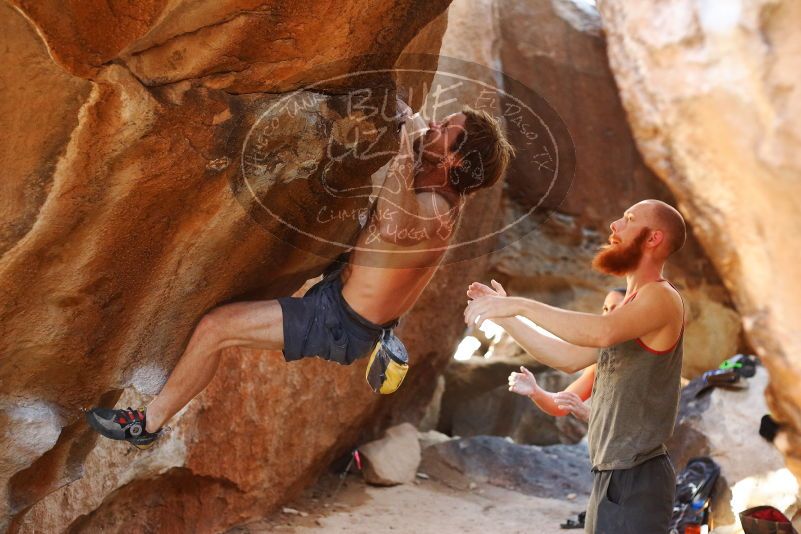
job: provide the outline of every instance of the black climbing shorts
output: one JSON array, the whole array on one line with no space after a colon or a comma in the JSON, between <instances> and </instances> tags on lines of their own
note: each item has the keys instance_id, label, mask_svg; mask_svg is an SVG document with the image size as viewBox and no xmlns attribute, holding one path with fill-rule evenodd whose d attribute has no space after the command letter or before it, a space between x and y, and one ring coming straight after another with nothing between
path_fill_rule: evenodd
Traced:
<instances>
[{"instance_id":1,"label":"black climbing shorts","mask_svg":"<svg viewBox=\"0 0 801 534\"><path fill-rule=\"evenodd\" d=\"M330 271L301 298L288 297L277 299L283 311L284 356L286 361L293 361L314 356L341 364L348 365L361 358L369 356L386 330L393 328L398 321L393 321L384 325L377 325L362 317L351 308L344 299L341 292L342 287L340 275L343 265Z\"/></svg>"},{"instance_id":2,"label":"black climbing shorts","mask_svg":"<svg viewBox=\"0 0 801 534\"><path fill-rule=\"evenodd\" d=\"M593 486L587 510L585 525L585 533L592 534L664 534L668 532L672 511L676 480L675 472L668 456L663 454L628 469L594 471Z\"/></svg>"}]
</instances>

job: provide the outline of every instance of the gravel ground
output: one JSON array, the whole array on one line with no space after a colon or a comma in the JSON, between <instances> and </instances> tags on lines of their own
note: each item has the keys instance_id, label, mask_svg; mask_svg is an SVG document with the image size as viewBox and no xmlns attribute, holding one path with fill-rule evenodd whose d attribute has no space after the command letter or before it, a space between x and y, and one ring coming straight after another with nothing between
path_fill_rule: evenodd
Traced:
<instances>
[{"instance_id":1,"label":"gravel ground","mask_svg":"<svg viewBox=\"0 0 801 534\"><path fill-rule=\"evenodd\" d=\"M559 528L559 524L584 509L584 497L560 500L534 497L486 484L472 484L469 490L459 490L432 479L419 479L413 484L390 487L374 487L366 485L358 474L349 476L337 493L338 476L326 476L302 497L289 504L281 511L261 520L234 527L227 534L257 534L272 532L372 534L388 532L405 533L486 533L491 532L552 534L584 531L580 530L567 531Z\"/></svg>"}]
</instances>

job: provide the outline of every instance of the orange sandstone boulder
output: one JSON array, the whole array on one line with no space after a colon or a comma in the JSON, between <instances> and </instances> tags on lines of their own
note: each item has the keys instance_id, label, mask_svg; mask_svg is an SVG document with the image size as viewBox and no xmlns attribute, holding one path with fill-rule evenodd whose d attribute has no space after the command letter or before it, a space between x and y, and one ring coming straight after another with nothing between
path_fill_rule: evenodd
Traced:
<instances>
[{"instance_id":1,"label":"orange sandstone boulder","mask_svg":"<svg viewBox=\"0 0 801 534\"><path fill-rule=\"evenodd\" d=\"M357 216L319 218L322 206L337 214L356 214L368 201L358 196L331 196L332 189L364 186L388 156L347 163L332 157L330 140L360 153L368 146L388 154L397 148L393 136L375 137L387 125L380 115L355 122L344 91L369 83L392 90L389 80L353 77L298 93L295 108L283 107L281 128L271 133L262 119L289 91L330 74L390 68L401 51L417 35L419 47L438 47L447 2L387 2L366 8L360 3L318 3L306 9L291 2L218 2L201 7L188 2L147 2L128 7L102 3L19 2L0 5L4 62L0 121L7 134L0 145L0 158L6 170L0 218L0 325L0 527L31 531L174 528L208 533L259 515L294 495L336 456L398 415L420 413L461 327L414 313L405 322L416 369L408 376L404 395L391 400L374 397L364 383L362 363L346 369L314 360L286 366L279 354L231 350L225 354L221 371L207 391L175 420L173 432L154 449L140 454L119 443L100 441L89 432L78 409L93 405L140 404L159 390L199 318L210 308L228 301L289 295L326 266L359 231ZM435 279L431 291L461 287L480 275L481 261ZM419 346L412 332L426 325L441 328L437 338ZM498 195L478 198L465 212L489 212ZM441 317L460 312L461 298L427 313ZM335 70L313 68L333 62Z\"/></svg>"}]
</instances>

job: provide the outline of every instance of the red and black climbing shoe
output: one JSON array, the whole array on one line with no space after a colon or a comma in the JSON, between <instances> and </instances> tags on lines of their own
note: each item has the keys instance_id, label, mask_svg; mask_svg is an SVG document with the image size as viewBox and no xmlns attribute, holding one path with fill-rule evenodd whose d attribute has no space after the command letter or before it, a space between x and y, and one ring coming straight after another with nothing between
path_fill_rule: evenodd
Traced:
<instances>
[{"instance_id":1,"label":"red and black climbing shoe","mask_svg":"<svg viewBox=\"0 0 801 534\"><path fill-rule=\"evenodd\" d=\"M96 431L108 439L127 441L139 449L148 449L161 434L162 430L152 433L146 431L146 415L144 409L135 410L130 408L123 409L92 408L85 413L89 425Z\"/></svg>"}]
</instances>

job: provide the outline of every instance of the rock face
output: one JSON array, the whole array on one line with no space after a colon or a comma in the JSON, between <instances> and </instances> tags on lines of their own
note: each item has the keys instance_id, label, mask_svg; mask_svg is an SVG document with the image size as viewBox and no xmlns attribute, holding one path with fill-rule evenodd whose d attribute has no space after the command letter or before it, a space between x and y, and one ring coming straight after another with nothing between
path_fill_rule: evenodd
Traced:
<instances>
[{"instance_id":1,"label":"rock face","mask_svg":"<svg viewBox=\"0 0 801 534\"><path fill-rule=\"evenodd\" d=\"M417 428L408 423L403 423L387 429L386 434L383 438L370 442L359 447L360 452L365 463L364 468L364 475L367 482L374 485L389 486L412 482L415 478L421 459Z\"/></svg>"},{"instance_id":2,"label":"rock face","mask_svg":"<svg viewBox=\"0 0 801 534\"><path fill-rule=\"evenodd\" d=\"M759 366L756 376L747 380L748 388L741 390L712 389L697 395L704 383L700 378L691 382L682 390L679 415L673 436L667 445L677 471L684 468L690 459L699 456L709 456L721 466L721 475L713 493L711 508L715 532L735 534L742 532L737 517L740 512L753 506L764 505L774 506L791 518L800 510L797 496L799 487L785 466L781 454L774 445L761 438L758 433L761 417L768 412L764 394L768 381L767 371Z\"/></svg>"},{"instance_id":3,"label":"rock face","mask_svg":"<svg viewBox=\"0 0 801 534\"><path fill-rule=\"evenodd\" d=\"M796 30L801 22L801 6L798 2L765 0L743 3L708 4L693 0L681 0L667 4L652 0L634 4L620 0L607 0L599 3L608 42L609 58L634 135L648 165L663 179L677 198L681 210L693 221L696 235L714 263L741 312L746 334L771 374L768 401L777 418L791 427L787 465L801 477L801 330L797 325L801 310L801 279L798 275L798 253L794 238L801 229L797 200L801 194L801 127L797 119L801 110L801 92L797 80L801 36Z\"/></svg>"},{"instance_id":4,"label":"rock face","mask_svg":"<svg viewBox=\"0 0 801 534\"><path fill-rule=\"evenodd\" d=\"M94 79L112 62L121 65L145 86L162 86L186 81L235 94L285 92L312 81L301 73L333 62L345 61L344 72L353 72L365 66L359 56L382 54L392 61L420 30L447 7L448 2L423 2L418 0L372 4L368 10L358 3L316 2L301 6L288 0L266 2L227 0L209 5L200 5L184 0L169 2L159 0L137 7L136 15L110 6L76 5L66 9L57 1L31 3L20 1L11 2L36 26L54 61L68 72L82 78Z\"/></svg>"},{"instance_id":5,"label":"rock face","mask_svg":"<svg viewBox=\"0 0 801 534\"><path fill-rule=\"evenodd\" d=\"M426 447L423 451L422 471L455 487L468 490L469 480L481 481L530 495L564 499L570 494L587 498L593 482L586 445L557 445L542 447L515 444L504 438L489 436L477 436L472 438L455 439Z\"/></svg>"},{"instance_id":6,"label":"rock face","mask_svg":"<svg viewBox=\"0 0 801 534\"><path fill-rule=\"evenodd\" d=\"M535 363L530 357L520 354L516 357L493 356L489 358L476 357L464 362L452 361L445 371L445 391L442 397L438 430L451 435L463 437L489 435L512 438L516 443L535 445L550 445L562 443L577 443L586 433L587 425L571 416L556 417L543 413L527 398L509 392L507 382L509 374L524 365L534 372L540 386L549 391L560 391L580 375L570 376Z\"/></svg>"},{"instance_id":7,"label":"rock face","mask_svg":"<svg viewBox=\"0 0 801 534\"><path fill-rule=\"evenodd\" d=\"M279 354L231 349L209 389L181 414L168 438L147 453L137 453L122 444L97 441L84 424L78 408L94 405L141 404L159 390L201 314L223 301L288 296L341 252L329 242L356 235L358 220L341 217L324 224L314 217L321 205L344 213L364 206L364 199L343 197L333 201L319 185L325 169L327 185L363 186L382 160L363 162L355 169L326 159L327 131L344 144L356 126L344 114L348 102L341 89L357 87L366 80L329 83L298 95L305 105L282 116L284 128L256 153L242 154L260 117L287 92L324 74L308 68L336 60L338 72L390 66L408 43L435 52L441 39L447 2L388 2L365 9L358 3L318 3L306 10L290 2L217 2L212 7L173 1L123 8L18 2L2 5L2 127L12 133L0 145L0 159L9 173L1 193L5 208L0 216L0 278L2 282L0 365L0 527L34 531L143 529L157 523L165 530L213 531L257 515L291 497L333 458L388 423L393 414L420 413L461 328L443 319L463 308L446 293L481 275L481 261L442 273L422 301L437 302L436 292L453 305L409 315L400 333L407 332L413 367L401 393L391 400L374 397L364 385L363 364L341 369L316 360L285 366ZM305 241L259 211L257 203L266 199L272 212L322 239ZM497 192L469 204L464 214L496 211ZM281 169L272 179L244 183L247 167ZM459 231L465 236L496 223L483 217ZM426 324L440 327L436 340L417 334ZM378 147L393 149L396 141L375 139Z\"/></svg>"}]
</instances>

